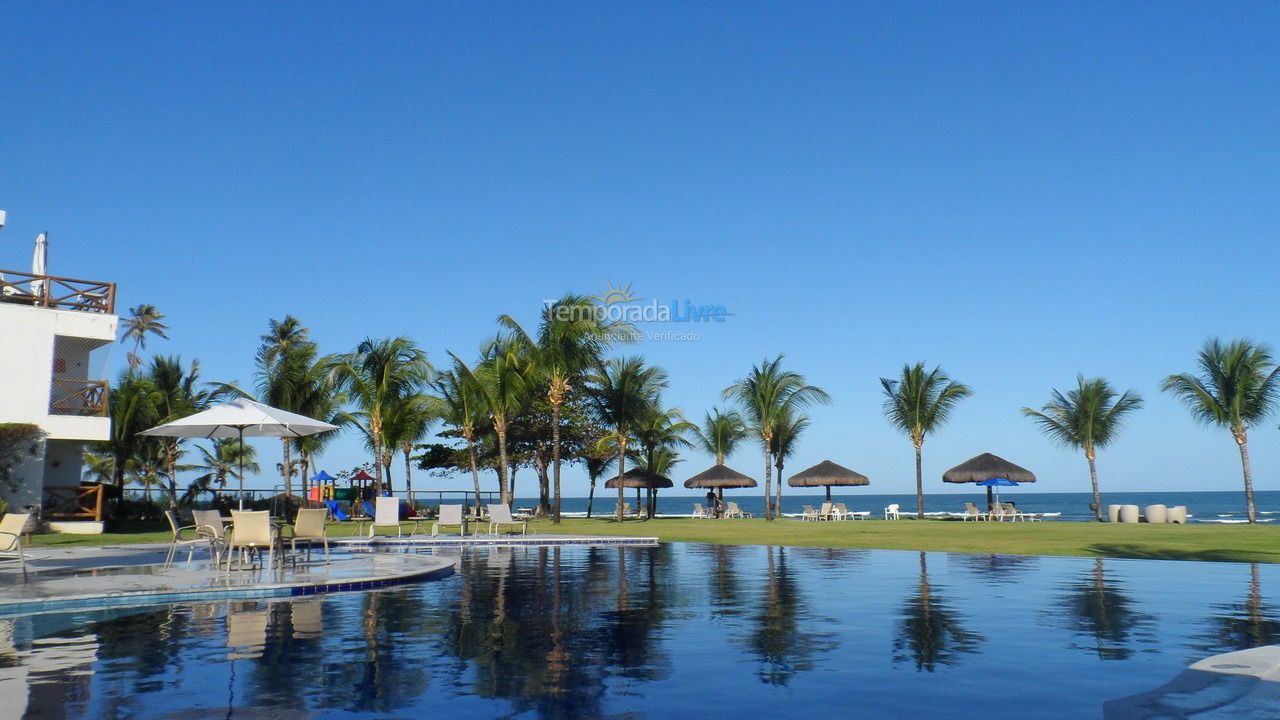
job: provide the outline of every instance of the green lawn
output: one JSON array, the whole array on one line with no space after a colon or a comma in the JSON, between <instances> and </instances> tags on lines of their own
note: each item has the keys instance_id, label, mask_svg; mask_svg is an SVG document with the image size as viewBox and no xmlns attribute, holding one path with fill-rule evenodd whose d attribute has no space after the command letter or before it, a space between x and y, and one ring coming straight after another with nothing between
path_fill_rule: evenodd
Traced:
<instances>
[{"instance_id":1,"label":"green lawn","mask_svg":"<svg viewBox=\"0 0 1280 720\"><path fill-rule=\"evenodd\" d=\"M656 537L663 541L940 551L1244 562L1280 562L1280 527L1233 525L1127 525L1103 523L964 523L956 521L876 520L818 523L793 520L702 520L675 518L617 523L610 519L573 518L557 526L546 520L535 521L531 529L546 533ZM127 531L96 535L41 535L33 538L32 546L93 545L167 541L171 534L160 525L150 524L122 528ZM354 531L354 523L331 523L330 537L348 536Z\"/></svg>"}]
</instances>

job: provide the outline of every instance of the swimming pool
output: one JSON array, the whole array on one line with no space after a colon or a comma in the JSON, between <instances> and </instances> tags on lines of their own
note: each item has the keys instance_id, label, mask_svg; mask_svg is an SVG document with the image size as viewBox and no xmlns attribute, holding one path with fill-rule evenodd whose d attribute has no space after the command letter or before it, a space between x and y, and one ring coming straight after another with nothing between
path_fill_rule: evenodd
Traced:
<instances>
[{"instance_id":1,"label":"swimming pool","mask_svg":"<svg viewBox=\"0 0 1280 720\"><path fill-rule=\"evenodd\" d=\"M441 580L383 590L290 600L243 600L0 618L0 717L274 718L347 717L687 717L700 714L772 719L818 713L872 717L1102 718L1104 702L1156 689L1205 656L1280 642L1280 615L1267 598L1280 589L1280 567L1239 564L666 544L655 547L526 548L461 551L457 573Z\"/></svg>"}]
</instances>

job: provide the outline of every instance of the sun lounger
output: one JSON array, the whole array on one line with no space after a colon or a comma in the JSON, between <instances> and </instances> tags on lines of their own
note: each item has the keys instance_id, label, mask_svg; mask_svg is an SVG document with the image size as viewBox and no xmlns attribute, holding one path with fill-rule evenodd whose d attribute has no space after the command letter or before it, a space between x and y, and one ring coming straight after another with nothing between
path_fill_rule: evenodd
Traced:
<instances>
[{"instance_id":1,"label":"sun lounger","mask_svg":"<svg viewBox=\"0 0 1280 720\"><path fill-rule=\"evenodd\" d=\"M527 534L527 521L515 519L511 513L509 505L503 504L496 504L488 506L490 519L489 526L489 534L496 535L498 530L503 526L510 525L519 526L522 534Z\"/></svg>"},{"instance_id":2,"label":"sun lounger","mask_svg":"<svg viewBox=\"0 0 1280 720\"><path fill-rule=\"evenodd\" d=\"M962 520L967 521L971 520L978 521L987 519L986 515L980 511L978 507L973 502L965 502L965 514Z\"/></svg>"},{"instance_id":3,"label":"sun lounger","mask_svg":"<svg viewBox=\"0 0 1280 720\"><path fill-rule=\"evenodd\" d=\"M808 520L816 521L819 519L818 512L810 505L803 505L801 517L802 521L810 521Z\"/></svg>"},{"instance_id":4,"label":"sun lounger","mask_svg":"<svg viewBox=\"0 0 1280 720\"><path fill-rule=\"evenodd\" d=\"M439 506L438 517L432 528L432 536L438 536L440 531L441 526L450 526L457 525L459 528L459 535L466 536L466 521L464 517L462 505L442 505Z\"/></svg>"},{"instance_id":5,"label":"sun lounger","mask_svg":"<svg viewBox=\"0 0 1280 720\"><path fill-rule=\"evenodd\" d=\"M726 518L748 518L752 517L752 513L747 513L741 510L737 502L731 501L727 503L727 509L725 515Z\"/></svg>"},{"instance_id":6,"label":"sun lounger","mask_svg":"<svg viewBox=\"0 0 1280 720\"><path fill-rule=\"evenodd\" d=\"M27 577L27 569L21 541L21 537L30 515L17 513L6 513L0 520L0 559L7 560L15 560L20 563L24 579Z\"/></svg>"},{"instance_id":7,"label":"sun lounger","mask_svg":"<svg viewBox=\"0 0 1280 720\"><path fill-rule=\"evenodd\" d=\"M398 499L393 497L377 497L373 521L369 528L369 537L373 537L379 527L396 527L396 537L402 536L402 531L400 519L400 503Z\"/></svg>"}]
</instances>

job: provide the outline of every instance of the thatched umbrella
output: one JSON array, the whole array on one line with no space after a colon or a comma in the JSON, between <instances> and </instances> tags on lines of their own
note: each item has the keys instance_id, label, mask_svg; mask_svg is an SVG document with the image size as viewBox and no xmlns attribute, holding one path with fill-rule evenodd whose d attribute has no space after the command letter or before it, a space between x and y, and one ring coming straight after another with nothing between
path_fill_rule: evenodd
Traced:
<instances>
[{"instance_id":1,"label":"thatched umbrella","mask_svg":"<svg viewBox=\"0 0 1280 720\"><path fill-rule=\"evenodd\" d=\"M625 488L637 488L637 508L640 503L640 493L641 489L649 490L652 494L649 506L649 514L651 518L656 512L656 490L674 487L672 480L664 476L637 467L627 471L620 477L611 478L605 483L605 487L610 489Z\"/></svg>"},{"instance_id":2,"label":"thatched umbrella","mask_svg":"<svg viewBox=\"0 0 1280 720\"><path fill-rule=\"evenodd\" d=\"M1007 479L1017 483L1034 483L1037 479L1032 472L1024 468L991 453L984 453L968 460L943 473L943 481L949 483L976 483L999 478ZM989 511L992 506L992 488L987 486L987 501Z\"/></svg>"},{"instance_id":3,"label":"thatched umbrella","mask_svg":"<svg viewBox=\"0 0 1280 720\"><path fill-rule=\"evenodd\" d=\"M827 503L831 501L831 486L865 486L871 484L868 477L828 460L824 460L816 465L792 475L787 482L792 487L825 487Z\"/></svg>"},{"instance_id":4,"label":"thatched umbrella","mask_svg":"<svg viewBox=\"0 0 1280 720\"><path fill-rule=\"evenodd\" d=\"M757 482L748 476L732 469L722 464L716 464L710 468L687 479L684 483L684 488L700 488L715 489L720 505L723 506L723 491L727 488L750 488L757 487Z\"/></svg>"}]
</instances>

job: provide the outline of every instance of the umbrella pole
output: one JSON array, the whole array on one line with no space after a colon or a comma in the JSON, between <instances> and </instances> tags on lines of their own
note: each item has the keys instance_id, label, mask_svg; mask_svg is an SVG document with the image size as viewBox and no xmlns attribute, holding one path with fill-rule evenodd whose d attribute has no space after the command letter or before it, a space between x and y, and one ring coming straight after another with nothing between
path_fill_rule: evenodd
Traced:
<instances>
[{"instance_id":1,"label":"umbrella pole","mask_svg":"<svg viewBox=\"0 0 1280 720\"><path fill-rule=\"evenodd\" d=\"M240 511L244 511L244 486L244 466L243 427L238 427L239 443L239 485L238 502Z\"/></svg>"},{"instance_id":2,"label":"umbrella pole","mask_svg":"<svg viewBox=\"0 0 1280 720\"><path fill-rule=\"evenodd\" d=\"M992 498L992 489L991 485L986 487L987 503L987 507L988 513L994 509Z\"/></svg>"},{"instance_id":3,"label":"umbrella pole","mask_svg":"<svg viewBox=\"0 0 1280 720\"><path fill-rule=\"evenodd\" d=\"M825 502L831 502L832 499L831 494L831 485L825 486Z\"/></svg>"}]
</instances>

